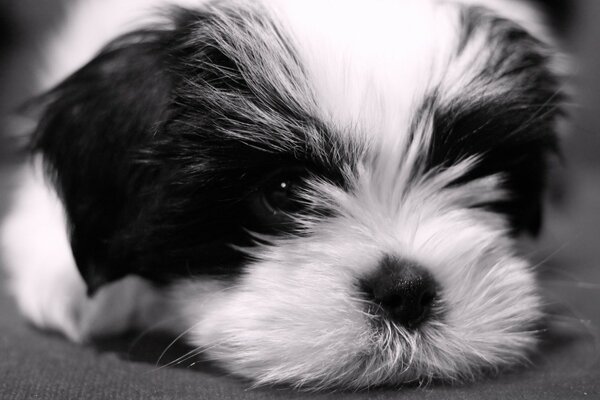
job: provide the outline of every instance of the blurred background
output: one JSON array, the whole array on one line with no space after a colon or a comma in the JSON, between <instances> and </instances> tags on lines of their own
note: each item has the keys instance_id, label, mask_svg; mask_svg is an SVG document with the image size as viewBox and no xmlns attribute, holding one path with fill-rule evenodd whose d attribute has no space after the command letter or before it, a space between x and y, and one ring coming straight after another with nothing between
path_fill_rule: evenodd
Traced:
<instances>
[{"instance_id":1,"label":"blurred background","mask_svg":"<svg viewBox=\"0 0 600 400\"><path fill-rule=\"evenodd\" d=\"M573 56L573 76L570 81L573 93L568 112L569 118L563 143L564 153L564 167L557 169L558 180L553 181L552 200L548 207L545 231L532 252L532 257L544 264L540 269L548 298L560 305L564 319L557 319L560 330L589 339L585 348L577 350L588 359L587 365L595 365L596 375L598 370L600 326L600 216L600 0L538 0L552 15L552 24L559 34L565 50ZM12 135L28 124L27 119L18 113L18 107L35 93L35 72L40 68L40 56L45 39L60 22L66 5L72 0L0 0L0 214L6 210L15 167L22 159ZM574 348L568 348L565 352L572 354Z\"/></svg>"}]
</instances>

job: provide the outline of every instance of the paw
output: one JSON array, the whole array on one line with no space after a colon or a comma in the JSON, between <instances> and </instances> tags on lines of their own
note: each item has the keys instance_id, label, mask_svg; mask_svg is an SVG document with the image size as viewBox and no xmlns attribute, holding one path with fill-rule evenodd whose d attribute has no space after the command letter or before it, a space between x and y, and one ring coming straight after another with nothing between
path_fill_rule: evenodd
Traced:
<instances>
[{"instance_id":1,"label":"paw","mask_svg":"<svg viewBox=\"0 0 600 400\"><path fill-rule=\"evenodd\" d=\"M77 310L77 341L88 341L95 338L120 334L153 326L160 321L165 313L162 293L153 285L140 277L130 276L103 287L92 298L86 297Z\"/></svg>"},{"instance_id":2,"label":"paw","mask_svg":"<svg viewBox=\"0 0 600 400\"><path fill-rule=\"evenodd\" d=\"M20 311L27 320L38 328L57 332L63 334L71 340L77 342L83 342L85 337L80 323L87 299L83 280L78 276L76 271L55 270L53 275L46 275L42 277L31 274L22 274L9 280L9 287Z\"/></svg>"},{"instance_id":3,"label":"paw","mask_svg":"<svg viewBox=\"0 0 600 400\"><path fill-rule=\"evenodd\" d=\"M152 324L156 315L161 308L159 292L149 283L140 278L129 277L102 288L92 297L87 296L83 280L74 271L70 274L58 274L42 282L22 282L11 286L20 309L26 318L39 328L59 332L71 340L78 343L88 342L96 338L121 334L131 330L140 329Z\"/></svg>"}]
</instances>

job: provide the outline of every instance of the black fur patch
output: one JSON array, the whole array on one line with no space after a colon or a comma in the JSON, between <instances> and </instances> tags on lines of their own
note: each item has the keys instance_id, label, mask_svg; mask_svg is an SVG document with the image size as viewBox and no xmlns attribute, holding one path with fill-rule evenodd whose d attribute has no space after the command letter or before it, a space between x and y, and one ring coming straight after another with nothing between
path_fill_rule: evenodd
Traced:
<instances>
[{"instance_id":1,"label":"black fur patch","mask_svg":"<svg viewBox=\"0 0 600 400\"><path fill-rule=\"evenodd\" d=\"M230 245L246 246L251 244L248 230L274 233L249 212L249 199L262 187L264 176L278 169L293 166L343 184L342 167L347 164L345 149L300 104L290 100L308 93L283 93L282 88L302 85L291 72L302 73L288 41L273 36L280 35L276 27L260 15L226 15L251 12L241 9L218 12L178 10L172 18L174 26L134 32L111 43L93 60L44 97L44 112L34 136L34 150L42 152L67 210L72 248L79 268L91 291L108 281L133 273L158 281L194 274L212 274L232 276L246 257ZM292 82L278 86L265 69L276 64L289 75L279 74ZM288 43L284 57L280 48L271 49L265 38L271 43ZM239 35L254 35L253 47L245 46Z\"/></svg>"},{"instance_id":2,"label":"black fur patch","mask_svg":"<svg viewBox=\"0 0 600 400\"><path fill-rule=\"evenodd\" d=\"M485 66L471 84L474 88L466 87L460 97L440 106L437 100L438 93L433 93L424 106L434 115L434 134L428 161L429 168L452 165L470 156L480 156L479 164L462 181L498 173L502 174L511 196L511 200L483 206L508 215L515 233L525 230L535 234L539 231L541 223L541 198L545 183L547 155L558 150L555 123L562 97L556 77L549 69L548 50L516 24L494 16L480 8L466 8L463 14L463 34L457 57L475 36L485 34L491 50L482 53L479 57L486 57ZM473 97L477 85L489 86L489 94L483 90Z\"/></svg>"}]
</instances>

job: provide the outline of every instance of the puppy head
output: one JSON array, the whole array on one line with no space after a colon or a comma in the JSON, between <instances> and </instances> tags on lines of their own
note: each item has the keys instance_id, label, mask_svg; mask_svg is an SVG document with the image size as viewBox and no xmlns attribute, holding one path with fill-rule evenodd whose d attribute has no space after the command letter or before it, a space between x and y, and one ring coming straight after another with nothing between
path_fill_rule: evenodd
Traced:
<instances>
[{"instance_id":1,"label":"puppy head","mask_svg":"<svg viewBox=\"0 0 600 400\"><path fill-rule=\"evenodd\" d=\"M68 212L73 252L80 271L92 291L104 283L132 273L168 284L188 329L190 341L232 371L261 383L284 383L307 387L356 387L434 379L467 379L523 360L536 341L533 325L540 316L540 303L529 264L514 253L515 234L539 230L546 156L557 146L552 126L557 112L557 82L549 66L551 52L517 24L486 9L449 2L381 2L365 7L360 1L325 5L315 2L246 3L225 0L196 10L176 10L168 25L131 33L108 45L102 53L46 96L46 106L33 140L36 150L42 152Z\"/></svg>"}]
</instances>

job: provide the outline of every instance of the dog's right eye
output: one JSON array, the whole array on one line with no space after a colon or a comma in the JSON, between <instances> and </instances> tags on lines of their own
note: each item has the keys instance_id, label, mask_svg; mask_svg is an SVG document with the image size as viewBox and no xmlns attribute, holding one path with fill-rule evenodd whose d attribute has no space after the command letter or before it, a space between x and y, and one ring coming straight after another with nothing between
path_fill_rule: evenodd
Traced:
<instances>
[{"instance_id":1,"label":"dog's right eye","mask_svg":"<svg viewBox=\"0 0 600 400\"><path fill-rule=\"evenodd\" d=\"M268 207L271 213L278 213L285 212L285 213L297 211L298 205L297 199L295 199L295 192L299 183L295 178L283 177L273 181L271 185L264 190L262 198L266 207Z\"/></svg>"},{"instance_id":2,"label":"dog's right eye","mask_svg":"<svg viewBox=\"0 0 600 400\"><path fill-rule=\"evenodd\" d=\"M284 224L289 221L290 215L299 211L304 207L298 195L298 192L305 176L305 171L296 169L292 169L278 172L267 178L254 195L251 201L251 209L254 215L262 221L274 226Z\"/></svg>"}]
</instances>

